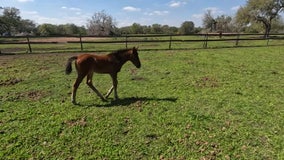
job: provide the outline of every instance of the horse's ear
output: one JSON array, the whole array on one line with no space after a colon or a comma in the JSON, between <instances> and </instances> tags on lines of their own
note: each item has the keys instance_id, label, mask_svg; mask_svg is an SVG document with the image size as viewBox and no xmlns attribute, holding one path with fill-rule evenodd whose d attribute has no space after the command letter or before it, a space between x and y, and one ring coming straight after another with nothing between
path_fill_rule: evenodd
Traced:
<instances>
[{"instance_id":1,"label":"horse's ear","mask_svg":"<svg viewBox=\"0 0 284 160\"><path fill-rule=\"evenodd\" d=\"M133 47L133 50L138 50L139 46L135 47Z\"/></svg>"}]
</instances>

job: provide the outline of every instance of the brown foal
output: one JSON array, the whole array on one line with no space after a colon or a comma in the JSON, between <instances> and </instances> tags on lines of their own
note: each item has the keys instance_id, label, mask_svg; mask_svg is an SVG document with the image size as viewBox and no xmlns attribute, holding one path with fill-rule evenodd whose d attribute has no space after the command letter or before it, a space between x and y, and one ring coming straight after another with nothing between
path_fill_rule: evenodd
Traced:
<instances>
[{"instance_id":1,"label":"brown foal","mask_svg":"<svg viewBox=\"0 0 284 160\"><path fill-rule=\"evenodd\" d=\"M70 74L72 70L72 61L76 60L75 65L77 72L77 78L73 86L71 98L72 103L76 105L76 93L79 86L83 79L87 76L87 85L104 101L107 99L114 89L114 97L116 101L118 99L117 90L117 85L118 83L117 78L117 74L121 69L124 64L128 61L130 61L138 68L142 67L141 66L137 50L139 49L134 47L131 49L123 49L107 54L103 55L95 54L84 54L76 56L70 57L67 62L66 67L66 74ZM108 74L111 76L113 84L111 88L108 91L105 97L99 92L93 84L92 82L93 72L104 74Z\"/></svg>"}]
</instances>

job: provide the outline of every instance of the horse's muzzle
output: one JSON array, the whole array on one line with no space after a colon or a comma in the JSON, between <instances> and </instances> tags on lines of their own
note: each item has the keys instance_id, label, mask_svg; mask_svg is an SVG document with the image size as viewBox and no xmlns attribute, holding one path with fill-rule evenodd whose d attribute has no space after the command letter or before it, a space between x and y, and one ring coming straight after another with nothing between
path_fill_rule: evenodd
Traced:
<instances>
[{"instance_id":1,"label":"horse's muzzle","mask_svg":"<svg viewBox=\"0 0 284 160\"><path fill-rule=\"evenodd\" d=\"M137 68L140 68L141 66L141 64L136 65Z\"/></svg>"}]
</instances>

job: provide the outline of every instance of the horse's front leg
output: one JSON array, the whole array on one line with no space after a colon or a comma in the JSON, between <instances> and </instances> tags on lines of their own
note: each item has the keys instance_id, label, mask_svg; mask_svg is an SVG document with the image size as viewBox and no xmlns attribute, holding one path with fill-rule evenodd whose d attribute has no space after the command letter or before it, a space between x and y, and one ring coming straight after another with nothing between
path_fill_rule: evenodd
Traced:
<instances>
[{"instance_id":1,"label":"horse's front leg","mask_svg":"<svg viewBox=\"0 0 284 160\"><path fill-rule=\"evenodd\" d=\"M106 95L106 99L112 92L113 90L114 92L114 97L116 101L118 99L117 88L118 81L117 80L117 73L113 74L111 74L111 75L113 86L111 87Z\"/></svg>"},{"instance_id":2,"label":"horse's front leg","mask_svg":"<svg viewBox=\"0 0 284 160\"><path fill-rule=\"evenodd\" d=\"M108 91L106 95L105 96L107 99L109 96L112 92L114 87L112 86Z\"/></svg>"}]
</instances>

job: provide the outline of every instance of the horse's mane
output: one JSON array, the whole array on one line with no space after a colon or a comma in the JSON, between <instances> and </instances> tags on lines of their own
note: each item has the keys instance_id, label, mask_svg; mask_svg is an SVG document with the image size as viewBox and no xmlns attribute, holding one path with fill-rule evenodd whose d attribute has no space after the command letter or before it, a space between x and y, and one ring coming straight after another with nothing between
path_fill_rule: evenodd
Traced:
<instances>
[{"instance_id":1,"label":"horse's mane","mask_svg":"<svg viewBox=\"0 0 284 160\"><path fill-rule=\"evenodd\" d=\"M109 54L112 55L119 61L123 60L122 59L122 54L132 49L121 49L114 51Z\"/></svg>"},{"instance_id":2,"label":"horse's mane","mask_svg":"<svg viewBox=\"0 0 284 160\"><path fill-rule=\"evenodd\" d=\"M130 50L131 49L121 49L111 52L111 54L117 55L121 55L119 54L124 53Z\"/></svg>"}]
</instances>

